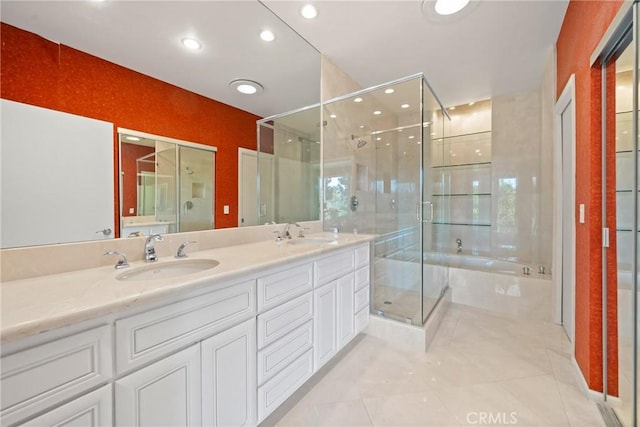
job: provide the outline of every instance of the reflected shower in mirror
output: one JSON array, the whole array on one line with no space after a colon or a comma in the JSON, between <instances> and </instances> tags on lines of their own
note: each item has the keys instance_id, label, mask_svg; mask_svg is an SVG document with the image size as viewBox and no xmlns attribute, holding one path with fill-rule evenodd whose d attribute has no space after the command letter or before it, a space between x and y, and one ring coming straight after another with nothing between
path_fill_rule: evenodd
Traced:
<instances>
[{"instance_id":1,"label":"reflected shower in mirror","mask_svg":"<svg viewBox=\"0 0 640 427\"><path fill-rule=\"evenodd\" d=\"M120 149L120 193L121 197L120 228L120 237L127 237L213 229L214 225L214 203L215 151L214 147L121 129L119 133Z\"/></svg>"},{"instance_id":2,"label":"reflected shower in mirror","mask_svg":"<svg viewBox=\"0 0 640 427\"><path fill-rule=\"evenodd\" d=\"M320 219L320 107L317 105L276 116L259 121L258 138L258 195L257 224L263 224L271 222L281 223L316 220Z\"/></svg>"}]
</instances>

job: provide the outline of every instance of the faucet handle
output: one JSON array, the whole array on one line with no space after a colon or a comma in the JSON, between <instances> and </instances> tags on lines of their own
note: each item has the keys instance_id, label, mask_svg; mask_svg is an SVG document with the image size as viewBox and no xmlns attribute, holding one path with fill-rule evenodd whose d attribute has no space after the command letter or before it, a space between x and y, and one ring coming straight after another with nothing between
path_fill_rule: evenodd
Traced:
<instances>
[{"instance_id":1,"label":"faucet handle","mask_svg":"<svg viewBox=\"0 0 640 427\"><path fill-rule=\"evenodd\" d=\"M278 230L276 230L272 232L275 234L276 234L276 242L280 242L284 240L284 238L282 236L280 231Z\"/></svg>"},{"instance_id":2,"label":"faucet handle","mask_svg":"<svg viewBox=\"0 0 640 427\"><path fill-rule=\"evenodd\" d=\"M185 247L188 245L195 243L197 243L197 241L184 241L179 247L175 256L175 258L185 258L189 256L184 252Z\"/></svg>"},{"instance_id":3,"label":"faucet handle","mask_svg":"<svg viewBox=\"0 0 640 427\"><path fill-rule=\"evenodd\" d=\"M121 252L112 250L107 252L103 255L116 255L121 257L118 261L114 267L116 269L120 269L129 267L129 265L125 254Z\"/></svg>"},{"instance_id":4,"label":"faucet handle","mask_svg":"<svg viewBox=\"0 0 640 427\"><path fill-rule=\"evenodd\" d=\"M304 232L304 230L310 230L310 227L301 227L299 230L298 234L298 238L303 238L305 237Z\"/></svg>"}]
</instances>

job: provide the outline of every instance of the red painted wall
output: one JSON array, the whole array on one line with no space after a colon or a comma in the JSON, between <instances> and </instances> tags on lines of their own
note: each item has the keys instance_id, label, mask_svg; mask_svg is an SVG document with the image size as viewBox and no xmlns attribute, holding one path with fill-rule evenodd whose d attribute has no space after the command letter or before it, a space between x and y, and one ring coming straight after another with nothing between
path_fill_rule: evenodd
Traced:
<instances>
[{"instance_id":1,"label":"red painted wall","mask_svg":"<svg viewBox=\"0 0 640 427\"><path fill-rule=\"evenodd\" d=\"M0 29L1 51L0 97L11 100L93 118L114 123L114 157L117 165L117 137L115 129L119 127L195 142L217 147L216 162L215 214L216 228L237 227L238 187L238 147L256 150L256 122L260 117L188 91L63 45L46 40L32 33L1 23ZM230 215L223 215L223 205L230 205ZM113 173L117 189L117 174ZM117 216L117 199L114 208Z\"/></svg>"},{"instance_id":2,"label":"red painted wall","mask_svg":"<svg viewBox=\"0 0 640 427\"><path fill-rule=\"evenodd\" d=\"M576 217L576 285L575 356L589 386L593 390L603 390L602 361L602 247L601 230L603 226L602 209L602 171L601 74L600 67L590 67L590 57L622 4L621 0L600 1L580 0L571 0L569 4L557 43L557 97L561 94L571 74L575 74L576 94L576 204L585 204L586 221L581 225ZM607 259L609 289L607 297L610 309L607 316L609 325L608 342L610 351L608 355L608 394L617 395L617 351L616 268L615 255ZM615 195L615 159L615 142L611 133L611 141L607 141L607 157L612 161L607 166L607 194ZM607 200L607 225L615 231L615 196ZM615 106L614 69L610 66L607 73L612 85L606 92L612 96L606 102L611 106ZM614 110L608 112L607 125L612 130L615 125ZM609 252L615 254L615 232L613 232ZM574 211L579 212L577 205Z\"/></svg>"}]
</instances>

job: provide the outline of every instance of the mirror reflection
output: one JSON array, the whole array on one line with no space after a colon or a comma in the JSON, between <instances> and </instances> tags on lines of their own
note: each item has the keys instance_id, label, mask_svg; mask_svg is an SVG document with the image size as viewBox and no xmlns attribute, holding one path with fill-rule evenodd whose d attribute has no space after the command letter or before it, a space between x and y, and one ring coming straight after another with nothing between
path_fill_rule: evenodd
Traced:
<instances>
[{"instance_id":1,"label":"mirror reflection","mask_svg":"<svg viewBox=\"0 0 640 427\"><path fill-rule=\"evenodd\" d=\"M259 121L258 174L259 192L258 197L257 224L274 223L291 223L299 221L318 220L320 216L320 173L321 145L320 106L316 105L311 107L269 118Z\"/></svg>"},{"instance_id":2,"label":"mirror reflection","mask_svg":"<svg viewBox=\"0 0 640 427\"><path fill-rule=\"evenodd\" d=\"M120 236L125 237L212 229L214 225L214 202L215 148L197 144L121 130L119 134L120 148L120 181L121 207Z\"/></svg>"},{"instance_id":3,"label":"mirror reflection","mask_svg":"<svg viewBox=\"0 0 640 427\"><path fill-rule=\"evenodd\" d=\"M237 227L243 217L239 211L239 153L242 149L257 152L256 121L263 117L317 103L320 97L320 54L258 1L174 2L53 2L4 1L0 27L2 74L0 97L7 100L106 123L112 128L110 138L100 138L109 153L102 162L111 172L105 181L112 189L96 191L105 200L84 204L99 207L109 215L93 215L92 221L81 229L75 214L62 216L74 232L63 232L61 227L47 227L60 230L48 240L30 239L15 243L2 243L3 248L20 246L71 242L126 236L135 230L126 229L129 223L148 219L149 224L164 222L168 232L202 228L206 220L208 228ZM136 177L134 194L119 194L120 172L118 168L119 127L218 148L210 190L195 183L183 190L188 181L174 173L173 186L160 170L145 170L142 161L130 175ZM160 41L170 41L185 28L191 28L203 38L204 48L200 53L184 52L181 43L159 46ZM260 81L265 90L254 97L234 92L228 83L237 77ZM59 146L54 169L74 169L74 161L93 163L76 152L72 155ZM270 45L259 39L259 29L270 27L277 35ZM134 20L144 15L153 28L141 27ZM14 229L17 236L37 235L23 227ZM17 182L17 176L9 176L3 172L3 185ZM211 206L211 213L194 215L204 205ZM211 204L198 196L199 192L214 198ZM38 181L52 180L36 173L33 178ZM52 200L61 199L53 189L48 194ZM174 147L171 156L181 149L185 158L188 149ZM146 160L159 162L157 153ZM200 171L189 166L195 177ZM311 194L318 190L308 189L303 193ZM2 110L3 126L7 118ZM256 204L258 191L253 189ZM186 168L181 175L189 176Z\"/></svg>"}]
</instances>

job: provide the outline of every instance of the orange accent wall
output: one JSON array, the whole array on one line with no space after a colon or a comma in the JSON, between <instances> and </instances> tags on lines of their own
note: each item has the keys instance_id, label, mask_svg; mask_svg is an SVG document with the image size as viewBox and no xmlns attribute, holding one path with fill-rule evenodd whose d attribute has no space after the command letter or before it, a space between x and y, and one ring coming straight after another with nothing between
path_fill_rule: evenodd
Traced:
<instances>
[{"instance_id":1,"label":"orange accent wall","mask_svg":"<svg viewBox=\"0 0 640 427\"><path fill-rule=\"evenodd\" d=\"M236 227L238 214L238 147L256 150L256 122L260 117L82 52L47 40L35 34L1 23L0 29L1 51L0 97L11 100L114 123L114 130L119 127L190 141L217 147L215 187L215 228ZM114 135L114 155L117 163L117 136ZM223 205L230 205L230 214L223 215ZM113 209L118 212L118 198ZM117 189L117 174L113 173Z\"/></svg>"},{"instance_id":2,"label":"orange accent wall","mask_svg":"<svg viewBox=\"0 0 640 427\"><path fill-rule=\"evenodd\" d=\"M561 94L571 74L575 74L576 94L576 204L585 204L586 221L581 225L576 217L576 269L575 273L576 281L575 357L590 388L596 390L603 390L602 317L602 177L601 69L590 65L590 57L620 8L622 0L605 1L571 0L569 4L557 42L557 97ZM607 299L610 309L607 316L609 326L608 341L608 394L617 395L617 351L616 268L615 255L607 258L608 282ZM613 196L607 199L607 225L615 231L615 155L615 142L611 133L611 140L607 142L607 158L612 161L607 164L607 193ZM611 85L607 102L610 107L615 106L614 69L609 66L607 73ZM615 113L612 109L608 111L607 126L612 130L615 126ZM615 232L612 232L609 253L615 254ZM577 205L575 211L579 212Z\"/></svg>"}]
</instances>

